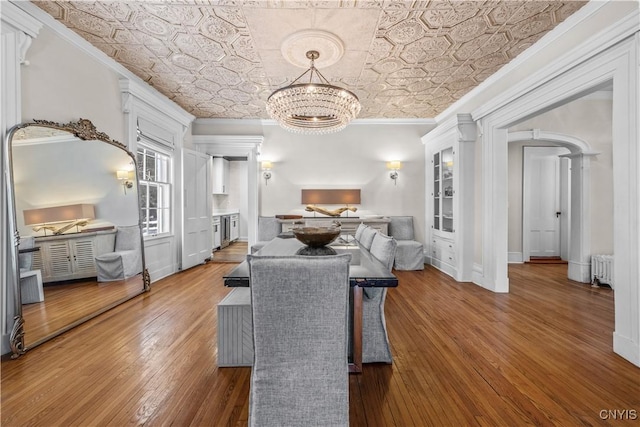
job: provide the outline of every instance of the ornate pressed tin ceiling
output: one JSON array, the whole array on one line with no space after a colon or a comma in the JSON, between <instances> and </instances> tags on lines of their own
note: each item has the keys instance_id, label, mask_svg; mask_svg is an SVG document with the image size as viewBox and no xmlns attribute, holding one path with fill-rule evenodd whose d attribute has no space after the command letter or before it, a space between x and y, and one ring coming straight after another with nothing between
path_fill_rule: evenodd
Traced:
<instances>
[{"instance_id":1,"label":"ornate pressed tin ceiling","mask_svg":"<svg viewBox=\"0 0 640 427\"><path fill-rule=\"evenodd\" d=\"M266 118L265 101L273 91L291 82L305 70L294 66L283 57L282 46L293 34L306 30L322 30L336 35L345 47L339 62L325 68L318 62L319 69L331 83L348 88L360 98L363 108L358 118L433 118L538 40L550 30L584 5L587 1L568 1L316 0L268 0L263 1L217 0L177 0L173 1L41 1L34 3L192 114L199 118ZM296 52L288 45L284 52ZM300 58L301 63L309 66L305 58ZM305 52L317 46L305 46Z\"/></svg>"}]
</instances>

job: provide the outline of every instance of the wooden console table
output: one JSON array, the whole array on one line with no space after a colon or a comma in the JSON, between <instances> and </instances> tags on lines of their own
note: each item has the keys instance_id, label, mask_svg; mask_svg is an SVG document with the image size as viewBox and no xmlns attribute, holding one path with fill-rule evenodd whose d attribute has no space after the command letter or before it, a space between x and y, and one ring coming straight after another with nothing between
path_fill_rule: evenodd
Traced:
<instances>
[{"instance_id":1,"label":"wooden console table","mask_svg":"<svg viewBox=\"0 0 640 427\"><path fill-rule=\"evenodd\" d=\"M388 225L390 221L389 217L373 218L341 217L304 217L299 219L283 219L279 220L282 225L282 231L285 232L291 231L294 226L301 223L313 225L313 223L324 224L336 220L342 224L341 228L342 234L354 234L360 223L367 225L381 232L386 235L388 235Z\"/></svg>"}]
</instances>

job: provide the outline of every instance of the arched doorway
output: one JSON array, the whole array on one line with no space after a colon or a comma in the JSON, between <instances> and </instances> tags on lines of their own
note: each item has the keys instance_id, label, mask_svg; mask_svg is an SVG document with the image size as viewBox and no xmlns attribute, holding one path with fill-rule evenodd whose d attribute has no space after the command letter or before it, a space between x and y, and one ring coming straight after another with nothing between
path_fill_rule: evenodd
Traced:
<instances>
[{"instance_id":1,"label":"arched doorway","mask_svg":"<svg viewBox=\"0 0 640 427\"><path fill-rule=\"evenodd\" d=\"M637 89L639 71L637 64L638 38L630 37L597 53L591 48L592 56L575 64L561 74L548 73L546 80L530 84L532 89L509 102L490 108L483 108L472 116L481 123L483 168L482 173L482 273L475 276L479 285L496 292L509 292L507 261L507 159L508 128L539 114L604 87L613 86L613 112L612 123L613 147L613 203L615 207L613 218L614 252L616 256L614 271L616 286L614 297L615 313L615 331L613 335L613 351L640 367L640 323L638 314L640 310L640 266L637 261L640 257L640 235L637 230L640 219L640 197L638 186L640 119Z\"/></svg>"},{"instance_id":2,"label":"arched doorway","mask_svg":"<svg viewBox=\"0 0 640 427\"><path fill-rule=\"evenodd\" d=\"M571 191L569 227L572 231L569 241L568 256L568 278L579 282L590 283L590 259L591 251L590 238L591 220L590 185L591 179L590 158L598 153L593 152L587 142L577 137L535 129L528 131L508 132L508 142L529 141L543 142L569 149L569 154L562 156L571 159Z\"/></svg>"}]
</instances>

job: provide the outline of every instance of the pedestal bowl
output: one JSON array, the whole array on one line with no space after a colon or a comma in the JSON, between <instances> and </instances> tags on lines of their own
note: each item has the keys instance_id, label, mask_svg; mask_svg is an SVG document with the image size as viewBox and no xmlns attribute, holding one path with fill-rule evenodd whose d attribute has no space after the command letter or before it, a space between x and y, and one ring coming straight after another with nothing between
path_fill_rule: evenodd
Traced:
<instances>
[{"instance_id":1,"label":"pedestal bowl","mask_svg":"<svg viewBox=\"0 0 640 427\"><path fill-rule=\"evenodd\" d=\"M339 236L341 231L340 227L331 226L333 227L298 227L292 229L293 233L297 240L310 247L315 248L326 246L335 240Z\"/></svg>"}]
</instances>

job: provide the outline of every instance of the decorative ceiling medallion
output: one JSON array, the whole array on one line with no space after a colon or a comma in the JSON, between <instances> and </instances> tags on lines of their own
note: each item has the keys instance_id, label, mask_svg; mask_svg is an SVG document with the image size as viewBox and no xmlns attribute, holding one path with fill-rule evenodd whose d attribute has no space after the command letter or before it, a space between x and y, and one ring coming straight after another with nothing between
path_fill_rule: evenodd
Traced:
<instances>
[{"instance_id":1,"label":"decorative ceiling medallion","mask_svg":"<svg viewBox=\"0 0 640 427\"><path fill-rule=\"evenodd\" d=\"M284 58L290 63L301 68L308 68L309 64L306 53L311 48L320 54L315 65L319 68L325 68L334 64L340 60L344 53L344 45L338 36L326 31L320 30L304 30L295 33L286 38L282 44L281 48L281 52Z\"/></svg>"}]
</instances>

